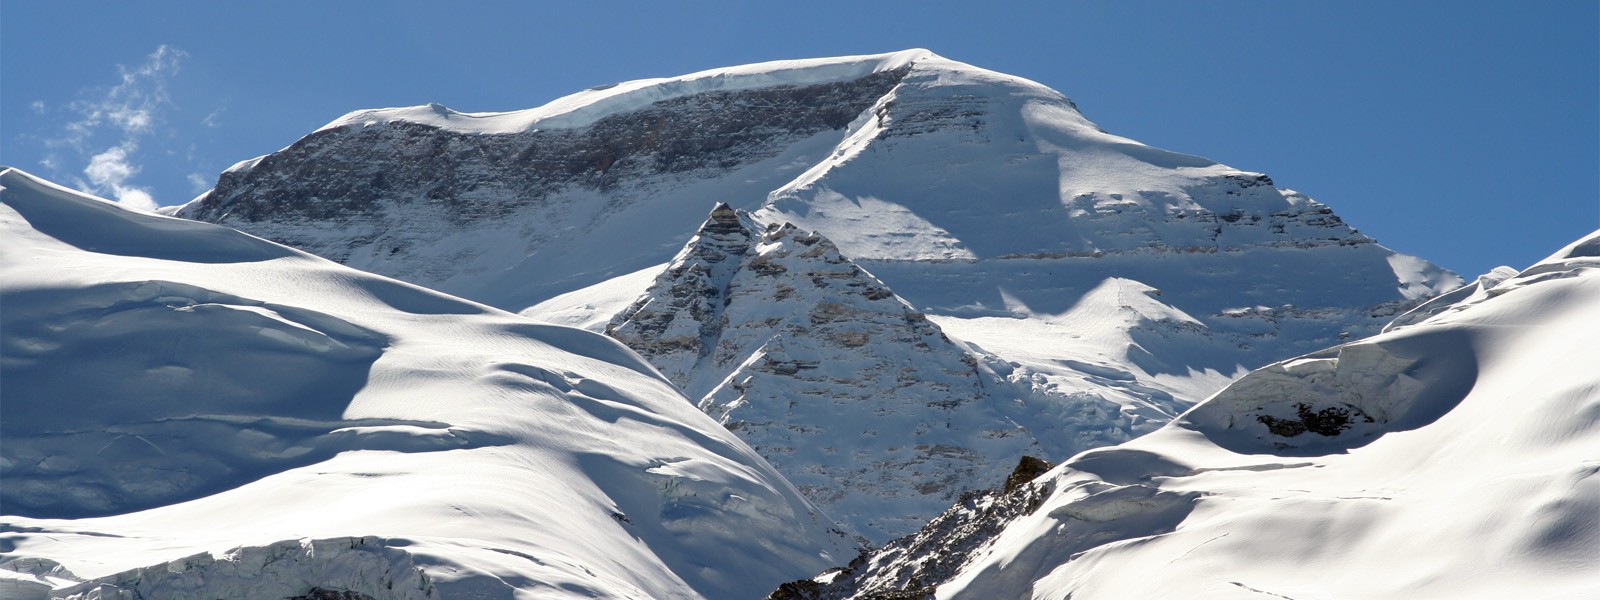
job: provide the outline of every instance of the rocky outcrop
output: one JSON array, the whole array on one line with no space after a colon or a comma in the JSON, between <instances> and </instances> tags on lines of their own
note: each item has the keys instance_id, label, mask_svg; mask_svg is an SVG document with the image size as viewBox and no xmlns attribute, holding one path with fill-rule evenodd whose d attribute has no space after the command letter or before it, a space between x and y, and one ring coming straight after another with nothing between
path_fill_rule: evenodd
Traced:
<instances>
[{"instance_id":1,"label":"rocky outcrop","mask_svg":"<svg viewBox=\"0 0 1600 600\"><path fill-rule=\"evenodd\" d=\"M879 548L865 551L847 566L827 571L813 578L786 583L769 595L767 600L841 600L855 598L875 600L921 600L934 597L935 586L951 578L967 560L1017 517L1037 510L1054 489L1051 481L1034 481L1051 468L1048 462L1024 455L1002 488L973 491L963 495L958 501L919 530L890 542Z\"/></svg>"}]
</instances>

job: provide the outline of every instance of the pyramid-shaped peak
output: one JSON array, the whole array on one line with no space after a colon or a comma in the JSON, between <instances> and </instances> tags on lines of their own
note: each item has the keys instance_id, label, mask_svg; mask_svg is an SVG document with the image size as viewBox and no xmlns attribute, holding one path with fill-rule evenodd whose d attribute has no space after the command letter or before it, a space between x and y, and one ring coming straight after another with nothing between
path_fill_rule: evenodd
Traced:
<instances>
[{"instance_id":1,"label":"pyramid-shaped peak","mask_svg":"<svg viewBox=\"0 0 1600 600\"><path fill-rule=\"evenodd\" d=\"M744 224L738 211L732 208L727 203L718 203L713 209L705 222L698 231L698 235L703 237L708 236L718 238L725 238L731 235L735 236L750 237L750 232Z\"/></svg>"}]
</instances>

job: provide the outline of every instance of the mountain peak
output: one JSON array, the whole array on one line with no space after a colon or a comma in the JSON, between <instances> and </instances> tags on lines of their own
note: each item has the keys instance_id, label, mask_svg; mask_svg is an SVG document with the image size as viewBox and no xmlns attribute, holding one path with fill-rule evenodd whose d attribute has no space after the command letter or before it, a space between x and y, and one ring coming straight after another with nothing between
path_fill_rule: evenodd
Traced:
<instances>
[{"instance_id":1,"label":"mountain peak","mask_svg":"<svg viewBox=\"0 0 1600 600\"><path fill-rule=\"evenodd\" d=\"M698 235L726 236L731 234L748 236L748 232L741 221L739 214L727 204L719 202L714 208L706 221L698 231Z\"/></svg>"},{"instance_id":2,"label":"mountain peak","mask_svg":"<svg viewBox=\"0 0 1600 600\"><path fill-rule=\"evenodd\" d=\"M791 479L809 499L855 533L877 543L910 530L966 490L998 483L1004 466L1037 445L1022 426L992 410L986 389L991 379L962 348L876 278L849 260L824 236L787 224L770 224L759 233L730 209L719 205L700 235L691 240L643 296L613 319L606 332L632 347L682 388L706 411L748 442ZM719 229L715 237L704 232L714 223L746 228L740 235Z\"/></svg>"}]
</instances>

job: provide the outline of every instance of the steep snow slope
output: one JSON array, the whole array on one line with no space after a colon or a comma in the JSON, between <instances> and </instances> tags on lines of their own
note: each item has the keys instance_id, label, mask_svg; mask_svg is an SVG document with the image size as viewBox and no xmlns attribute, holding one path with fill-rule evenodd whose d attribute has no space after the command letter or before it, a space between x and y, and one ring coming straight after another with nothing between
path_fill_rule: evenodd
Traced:
<instances>
[{"instance_id":1,"label":"steep snow slope","mask_svg":"<svg viewBox=\"0 0 1600 600\"><path fill-rule=\"evenodd\" d=\"M839 560L850 546L761 457L698 410L636 355L604 336L548 325L342 266L220 227L132 211L6 169L0 173L0 298L3 338L4 421L0 423L1 532L0 587L8 597L79 594L85 597L292 597L320 588L380 598L645 597L748 597Z\"/></svg>"},{"instance_id":2,"label":"steep snow slope","mask_svg":"<svg viewBox=\"0 0 1600 600\"><path fill-rule=\"evenodd\" d=\"M954 535L908 537L853 564L849 570L786 586L781 597L842 598L911 589L943 598L1121 598L1136 597L1585 598L1600 594L1600 377L1594 340L1600 333L1600 235L1599 231L1514 276L1499 271L1447 305L1433 305L1381 335L1283 362L1252 372L1161 430L1120 446L1086 452L1016 492L993 493L955 507L934 522Z\"/></svg>"}]
</instances>

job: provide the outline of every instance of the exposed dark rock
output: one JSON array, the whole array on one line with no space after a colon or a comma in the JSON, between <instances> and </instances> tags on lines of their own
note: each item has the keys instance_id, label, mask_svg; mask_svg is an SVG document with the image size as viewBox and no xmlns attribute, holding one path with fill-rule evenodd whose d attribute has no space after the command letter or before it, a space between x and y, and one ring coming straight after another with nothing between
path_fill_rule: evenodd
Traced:
<instances>
[{"instance_id":1,"label":"exposed dark rock","mask_svg":"<svg viewBox=\"0 0 1600 600\"><path fill-rule=\"evenodd\" d=\"M344 590L330 590L319 587L315 587L305 594L284 599L287 600L378 600L371 596L355 592Z\"/></svg>"},{"instance_id":2,"label":"exposed dark rock","mask_svg":"<svg viewBox=\"0 0 1600 600\"><path fill-rule=\"evenodd\" d=\"M1295 405L1298 419L1285 419L1261 414L1256 419L1267 427L1272 434L1284 437L1293 437L1309 432L1328 437L1335 436L1347 429L1358 418L1368 423L1374 422L1373 418L1358 408L1351 406L1329 406L1315 411L1309 404L1301 402Z\"/></svg>"},{"instance_id":3,"label":"exposed dark rock","mask_svg":"<svg viewBox=\"0 0 1600 600\"><path fill-rule=\"evenodd\" d=\"M451 206L453 217L462 223L493 218L564 188L607 190L630 178L674 174L712 178L734 167L774 156L794 141L824 131L842 129L901 81L910 67L874 73L855 80L804 86L788 85L749 90L715 91L659 101L644 109L607 116L587 126L489 134L448 130L413 122L391 122L378 127L346 126L316 131L249 168L222 173L216 188L184 216L222 223L273 221L335 220L382 211L382 203L441 203Z\"/></svg>"},{"instance_id":4,"label":"exposed dark rock","mask_svg":"<svg viewBox=\"0 0 1600 600\"><path fill-rule=\"evenodd\" d=\"M1054 489L1050 483L1021 482L1015 485L1009 480L1004 488L965 493L955 505L932 520L918 532L889 542L883 548L866 550L846 567L826 572L812 579L786 583L768 596L768 600L920 600L934 597L935 586L952 578L968 558L998 535L1007 524L1038 509ZM1012 478L1024 476L1043 465L1048 470L1048 463L1024 456Z\"/></svg>"},{"instance_id":5,"label":"exposed dark rock","mask_svg":"<svg viewBox=\"0 0 1600 600\"><path fill-rule=\"evenodd\" d=\"M1053 468L1052 464L1042 459L1024 455L1020 459L1018 464L1005 482L1002 492L1009 494Z\"/></svg>"}]
</instances>

